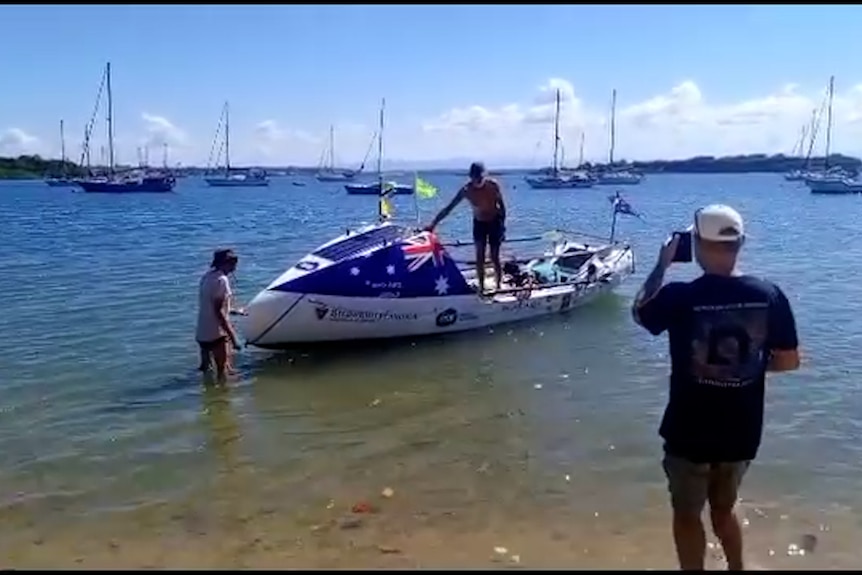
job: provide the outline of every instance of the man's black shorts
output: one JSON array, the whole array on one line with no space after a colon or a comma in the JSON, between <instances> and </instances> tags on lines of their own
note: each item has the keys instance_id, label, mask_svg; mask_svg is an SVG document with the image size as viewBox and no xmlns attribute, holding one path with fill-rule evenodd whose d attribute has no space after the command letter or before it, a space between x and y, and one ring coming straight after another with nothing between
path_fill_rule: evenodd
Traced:
<instances>
[{"instance_id":1,"label":"man's black shorts","mask_svg":"<svg viewBox=\"0 0 862 575\"><path fill-rule=\"evenodd\" d=\"M473 220L473 236L474 242L483 242L492 247L499 247L504 239L505 228L503 220L500 217L491 221L485 221Z\"/></svg>"}]
</instances>

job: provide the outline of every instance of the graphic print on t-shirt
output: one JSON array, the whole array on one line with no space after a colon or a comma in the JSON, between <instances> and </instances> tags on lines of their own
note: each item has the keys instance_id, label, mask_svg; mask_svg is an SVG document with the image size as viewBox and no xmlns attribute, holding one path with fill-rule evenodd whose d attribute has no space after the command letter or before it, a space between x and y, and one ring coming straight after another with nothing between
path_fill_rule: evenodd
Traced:
<instances>
[{"instance_id":1,"label":"graphic print on t-shirt","mask_svg":"<svg viewBox=\"0 0 862 575\"><path fill-rule=\"evenodd\" d=\"M691 375L697 383L722 387L743 387L756 381L762 376L768 325L768 304L763 301L749 303L700 306L694 307L692 340Z\"/></svg>"}]
</instances>

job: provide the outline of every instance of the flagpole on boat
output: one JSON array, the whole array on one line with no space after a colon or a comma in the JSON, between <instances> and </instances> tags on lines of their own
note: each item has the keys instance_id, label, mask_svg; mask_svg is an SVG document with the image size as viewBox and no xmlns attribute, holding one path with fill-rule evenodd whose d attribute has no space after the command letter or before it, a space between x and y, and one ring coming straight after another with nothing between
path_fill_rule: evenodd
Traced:
<instances>
[{"instance_id":1,"label":"flagpole on boat","mask_svg":"<svg viewBox=\"0 0 862 575\"><path fill-rule=\"evenodd\" d=\"M611 228L610 232L609 243L614 243L615 234L618 215L618 203L621 196L619 190L618 190L612 202L612 217Z\"/></svg>"},{"instance_id":2,"label":"flagpole on boat","mask_svg":"<svg viewBox=\"0 0 862 575\"><path fill-rule=\"evenodd\" d=\"M413 200L416 219L416 226L420 227L421 223L420 212L417 194L418 183L419 181L418 171L414 171L413 194Z\"/></svg>"}]
</instances>

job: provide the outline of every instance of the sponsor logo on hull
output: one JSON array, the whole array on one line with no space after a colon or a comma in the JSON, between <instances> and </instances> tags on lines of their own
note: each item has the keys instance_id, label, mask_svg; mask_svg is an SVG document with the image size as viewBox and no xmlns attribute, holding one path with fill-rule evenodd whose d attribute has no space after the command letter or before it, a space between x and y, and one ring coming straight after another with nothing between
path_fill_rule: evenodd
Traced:
<instances>
[{"instance_id":1,"label":"sponsor logo on hull","mask_svg":"<svg viewBox=\"0 0 862 575\"><path fill-rule=\"evenodd\" d=\"M449 308L439 313L436 317L435 322L438 327L446 327L450 326L454 324L458 321L458 312L453 308Z\"/></svg>"},{"instance_id":2,"label":"sponsor logo on hull","mask_svg":"<svg viewBox=\"0 0 862 575\"><path fill-rule=\"evenodd\" d=\"M320 302L312 302L315 306L315 314L318 320L323 321L339 322L362 323L373 323L393 321L412 321L418 319L418 314L414 313L383 311L361 310L352 309L339 306L333 306Z\"/></svg>"}]
</instances>

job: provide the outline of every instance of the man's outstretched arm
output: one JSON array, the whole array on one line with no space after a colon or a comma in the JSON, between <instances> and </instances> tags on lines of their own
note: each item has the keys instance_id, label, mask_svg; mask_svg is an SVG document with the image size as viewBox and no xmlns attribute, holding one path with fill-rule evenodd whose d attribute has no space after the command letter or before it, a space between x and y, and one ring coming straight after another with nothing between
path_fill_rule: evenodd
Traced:
<instances>
[{"instance_id":1,"label":"man's outstretched arm","mask_svg":"<svg viewBox=\"0 0 862 575\"><path fill-rule=\"evenodd\" d=\"M462 187L456 194L452 200L437 214L429 225L425 229L432 232L440 222L448 216L451 212L464 198L464 188Z\"/></svg>"}]
</instances>

